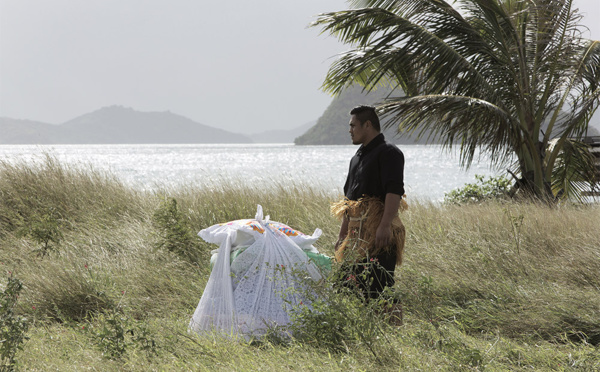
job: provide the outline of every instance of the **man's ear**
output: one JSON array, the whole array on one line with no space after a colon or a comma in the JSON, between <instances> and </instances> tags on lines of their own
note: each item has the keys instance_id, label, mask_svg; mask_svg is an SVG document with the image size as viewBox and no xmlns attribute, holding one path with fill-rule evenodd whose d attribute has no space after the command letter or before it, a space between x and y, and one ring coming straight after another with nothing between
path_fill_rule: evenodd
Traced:
<instances>
[{"instance_id":1,"label":"man's ear","mask_svg":"<svg viewBox=\"0 0 600 372\"><path fill-rule=\"evenodd\" d=\"M373 127L371 122L372 121L368 120L366 122L365 120L364 126L367 127Z\"/></svg>"}]
</instances>

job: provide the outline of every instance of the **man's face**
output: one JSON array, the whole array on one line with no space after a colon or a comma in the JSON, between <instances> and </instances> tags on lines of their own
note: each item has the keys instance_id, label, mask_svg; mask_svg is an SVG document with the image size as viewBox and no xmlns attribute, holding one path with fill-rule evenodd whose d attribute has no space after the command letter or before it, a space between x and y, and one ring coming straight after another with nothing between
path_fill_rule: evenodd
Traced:
<instances>
[{"instance_id":1,"label":"man's face","mask_svg":"<svg viewBox=\"0 0 600 372\"><path fill-rule=\"evenodd\" d=\"M359 121L356 117L356 115L351 115L351 118L349 124L350 129L349 130L350 136L351 134L352 143L356 145L363 144L366 138L367 133L366 132L366 123L362 124Z\"/></svg>"}]
</instances>

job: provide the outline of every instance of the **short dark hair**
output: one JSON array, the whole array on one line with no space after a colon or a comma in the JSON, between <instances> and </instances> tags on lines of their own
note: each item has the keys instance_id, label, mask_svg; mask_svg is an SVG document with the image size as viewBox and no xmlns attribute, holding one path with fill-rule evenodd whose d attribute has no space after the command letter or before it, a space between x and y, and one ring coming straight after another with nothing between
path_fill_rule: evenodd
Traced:
<instances>
[{"instance_id":1,"label":"short dark hair","mask_svg":"<svg viewBox=\"0 0 600 372\"><path fill-rule=\"evenodd\" d=\"M379 131L381 130L380 126L380 122L378 116L376 112L375 107L366 105L355 106L350 112L350 115L355 115L358 120L362 126L366 121L370 121L373 126L375 130Z\"/></svg>"}]
</instances>

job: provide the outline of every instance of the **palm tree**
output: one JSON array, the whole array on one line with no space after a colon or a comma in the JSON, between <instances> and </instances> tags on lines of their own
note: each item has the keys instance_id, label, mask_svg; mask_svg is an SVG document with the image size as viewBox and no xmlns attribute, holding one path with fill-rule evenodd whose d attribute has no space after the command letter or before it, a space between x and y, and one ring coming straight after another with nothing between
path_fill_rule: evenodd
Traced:
<instances>
[{"instance_id":1,"label":"palm tree","mask_svg":"<svg viewBox=\"0 0 600 372\"><path fill-rule=\"evenodd\" d=\"M514 171L521 176L516 184L533 196L544 198L560 195L577 197L582 189L581 181L596 183L592 158L581 142L586 133L589 120L600 103L600 42L586 39L581 36L580 16L570 0L457 0L452 2L441 0L350 0L353 9L319 15L315 24L354 48L340 56L331 66L323 85L325 90L337 94L351 84L359 83L368 91L386 86L403 91L401 96L389 97L378 106L388 124L397 126L399 132L426 134L441 139L445 147L460 146L461 165L469 167L478 148L488 154L496 167L514 162Z\"/></svg>"}]
</instances>

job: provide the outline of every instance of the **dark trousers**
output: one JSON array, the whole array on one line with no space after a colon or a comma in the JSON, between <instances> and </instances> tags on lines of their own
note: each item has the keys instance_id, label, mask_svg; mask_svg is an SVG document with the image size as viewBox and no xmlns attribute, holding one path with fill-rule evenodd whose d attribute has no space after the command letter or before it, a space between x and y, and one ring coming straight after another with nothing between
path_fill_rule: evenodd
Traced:
<instances>
[{"instance_id":1,"label":"dark trousers","mask_svg":"<svg viewBox=\"0 0 600 372\"><path fill-rule=\"evenodd\" d=\"M349 288L355 289L366 299L370 299L379 298L386 287L391 287L395 284L394 273L396 261L396 251L395 247L390 247L390 249L380 253L373 257L366 258L358 262L350 263L344 263L341 268L341 274L340 278L342 286Z\"/></svg>"}]
</instances>

